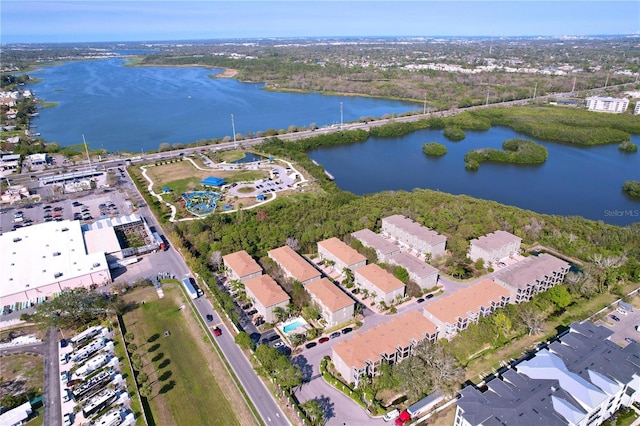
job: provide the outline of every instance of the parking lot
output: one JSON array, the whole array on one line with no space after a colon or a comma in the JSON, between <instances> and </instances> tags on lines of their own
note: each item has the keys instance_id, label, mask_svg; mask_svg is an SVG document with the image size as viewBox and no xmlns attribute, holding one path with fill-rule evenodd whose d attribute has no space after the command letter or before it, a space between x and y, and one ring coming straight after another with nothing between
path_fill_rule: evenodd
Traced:
<instances>
[{"instance_id":1,"label":"parking lot","mask_svg":"<svg viewBox=\"0 0 640 426\"><path fill-rule=\"evenodd\" d=\"M131 214L132 210L132 204L125 199L125 194L115 190L96 190L69 198L65 198L49 202L27 203L17 206L3 206L0 210L0 232L7 232L20 228L51 221L78 220L84 223L92 222L102 217L113 217Z\"/></svg>"},{"instance_id":2,"label":"parking lot","mask_svg":"<svg viewBox=\"0 0 640 426\"><path fill-rule=\"evenodd\" d=\"M640 310L634 308L634 312L623 313L619 310L615 310L605 316L602 320L597 322L597 324L606 326L614 332L610 339L615 343L624 346L634 341L640 342L640 332L637 328L640 324ZM618 319L617 321L613 319L614 315Z\"/></svg>"}]
</instances>

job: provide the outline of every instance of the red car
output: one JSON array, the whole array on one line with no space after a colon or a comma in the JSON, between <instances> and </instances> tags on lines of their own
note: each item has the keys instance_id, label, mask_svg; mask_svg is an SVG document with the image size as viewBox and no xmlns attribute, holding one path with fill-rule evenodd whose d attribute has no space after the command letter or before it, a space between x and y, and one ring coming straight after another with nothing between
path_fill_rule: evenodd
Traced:
<instances>
[{"instance_id":1,"label":"red car","mask_svg":"<svg viewBox=\"0 0 640 426\"><path fill-rule=\"evenodd\" d=\"M324 343L330 340L328 337L323 337L319 339L319 343Z\"/></svg>"},{"instance_id":2,"label":"red car","mask_svg":"<svg viewBox=\"0 0 640 426\"><path fill-rule=\"evenodd\" d=\"M221 329L218 327L216 327L213 331L215 336L220 336L222 333Z\"/></svg>"}]
</instances>

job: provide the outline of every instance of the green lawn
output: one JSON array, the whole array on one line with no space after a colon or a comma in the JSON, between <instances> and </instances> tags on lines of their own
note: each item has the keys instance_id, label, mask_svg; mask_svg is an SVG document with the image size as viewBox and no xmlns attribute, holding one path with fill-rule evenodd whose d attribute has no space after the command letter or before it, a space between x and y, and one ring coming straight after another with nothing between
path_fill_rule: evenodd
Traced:
<instances>
[{"instance_id":1,"label":"green lawn","mask_svg":"<svg viewBox=\"0 0 640 426\"><path fill-rule=\"evenodd\" d=\"M128 332L133 332L138 347L137 351L142 357L144 365L143 369L148 375L152 384L152 395L148 401L153 417L151 424L164 425L168 424L187 425L231 425L240 423L230 404L221 390L205 358L215 356L211 354L204 354L196 339L203 339L192 331L193 320L185 317L192 315L188 304L181 310L182 300L177 289L165 289L165 297L159 300L154 289L145 289L137 298L143 297L146 302L124 315L124 321ZM165 332L170 333L167 338Z\"/></svg>"}]
</instances>

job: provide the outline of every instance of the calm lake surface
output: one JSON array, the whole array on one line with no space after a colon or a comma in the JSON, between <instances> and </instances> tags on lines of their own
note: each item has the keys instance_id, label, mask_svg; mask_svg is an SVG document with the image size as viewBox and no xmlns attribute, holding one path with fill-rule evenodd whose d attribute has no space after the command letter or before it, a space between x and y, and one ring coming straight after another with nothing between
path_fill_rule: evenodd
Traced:
<instances>
[{"instance_id":1,"label":"calm lake surface","mask_svg":"<svg viewBox=\"0 0 640 426\"><path fill-rule=\"evenodd\" d=\"M45 140L66 145L82 143L83 133L91 148L137 152L157 149L161 143L190 143L199 140L232 136L231 113L234 117L236 133L244 133L270 129L287 129L290 125L307 126L312 123L322 126L340 122L340 105L342 101L344 122L353 121L363 116L379 116L421 109L414 104L366 98L268 92L261 90L262 85L242 83L235 80L208 78L219 71L197 67L178 68L162 67L126 67L124 58L67 63L42 69L30 74L43 80L29 86L38 98L60 104L51 108L42 108L34 124ZM521 136L507 128L495 127L485 132L466 132L467 138L459 142L449 142L439 130L424 130L399 138L371 138L364 143L319 149L310 153L311 158L324 165L342 189L358 194L364 194L388 190L411 190L415 188L427 188L455 194L465 194L547 214L576 215L613 224L624 225L640 221L640 202L629 198L620 190L624 180L640 180L640 153L623 154L613 145L584 148L540 141L549 151L548 161L540 166L523 166L483 163L477 172L465 171L463 158L468 150L483 147L501 148L503 140ZM433 141L444 143L449 152L441 158L426 157L422 152L422 144ZM640 145L640 135L633 135L631 141Z\"/></svg>"},{"instance_id":2,"label":"calm lake surface","mask_svg":"<svg viewBox=\"0 0 640 426\"><path fill-rule=\"evenodd\" d=\"M359 195L387 190L412 190L416 188L427 188L454 194L465 194L547 214L576 215L613 224L624 225L640 221L640 202L632 199L622 192L621 187L625 180L640 180L640 153L630 154L620 153L616 144L585 148L539 141L549 152L548 160L541 166L520 166L504 164L482 163L476 172L465 171L463 157L471 149L489 147L501 149L503 140L518 137L535 140L518 134L508 128L494 127L487 131L467 131L464 141L450 142L444 137L441 130L421 130L400 138L370 138L365 143L316 149L308 154L333 175L339 187ZM422 144L434 141L447 146L448 154L438 158L422 154ZM640 145L640 135L634 135L631 139Z\"/></svg>"},{"instance_id":3,"label":"calm lake surface","mask_svg":"<svg viewBox=\"0 0 640 426\"><path fill-rule=\"evenodd\" d=\"M269 92L262 90L263 85L242 83L232 79L214 78L208 77L221 71L199 67L174 68L170 67L127 67L123 57L110 59L73 62L40 69L29 74L43 81L28 86L40 100L59 103L55 107L41 108L39 117L34 120L35 128L47 142L57 142L64 146L81 143L83 134L92 149L104 148L112 152L123 151L138 152L158 149L161 143L192 143L200 140L233 136L232 113L234 118L235 132L243 134L271 129L286 129L290 126L308 126L312 123L322 126L341 122L340 105L342 101L343 121L353 121L365 116L381 117L385 114L398 113L420 109L422 105L369 98Z\"/></svg>"}]
</instances>

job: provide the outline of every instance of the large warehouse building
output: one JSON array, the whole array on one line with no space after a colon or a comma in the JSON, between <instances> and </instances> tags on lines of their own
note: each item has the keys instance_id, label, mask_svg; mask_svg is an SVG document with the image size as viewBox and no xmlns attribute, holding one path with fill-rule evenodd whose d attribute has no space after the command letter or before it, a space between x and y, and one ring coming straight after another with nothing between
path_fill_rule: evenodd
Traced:
<instances>
[{"instance_id":1,"label":"large warehouse building","mask_svg":"<svg viewBox=\"0 0 640 426\"><path fill-rule=\"evenodd\" d=\"M100 285L111 282L111 278L105 252L97 248L91 253L87 250L80 222L67 220L58 222L54 221L17 229L0 235L0 272L0 306L4 311L23 309L52 297L67 288L87 287L93 284Z\"/></svg>"}]
</instances>

